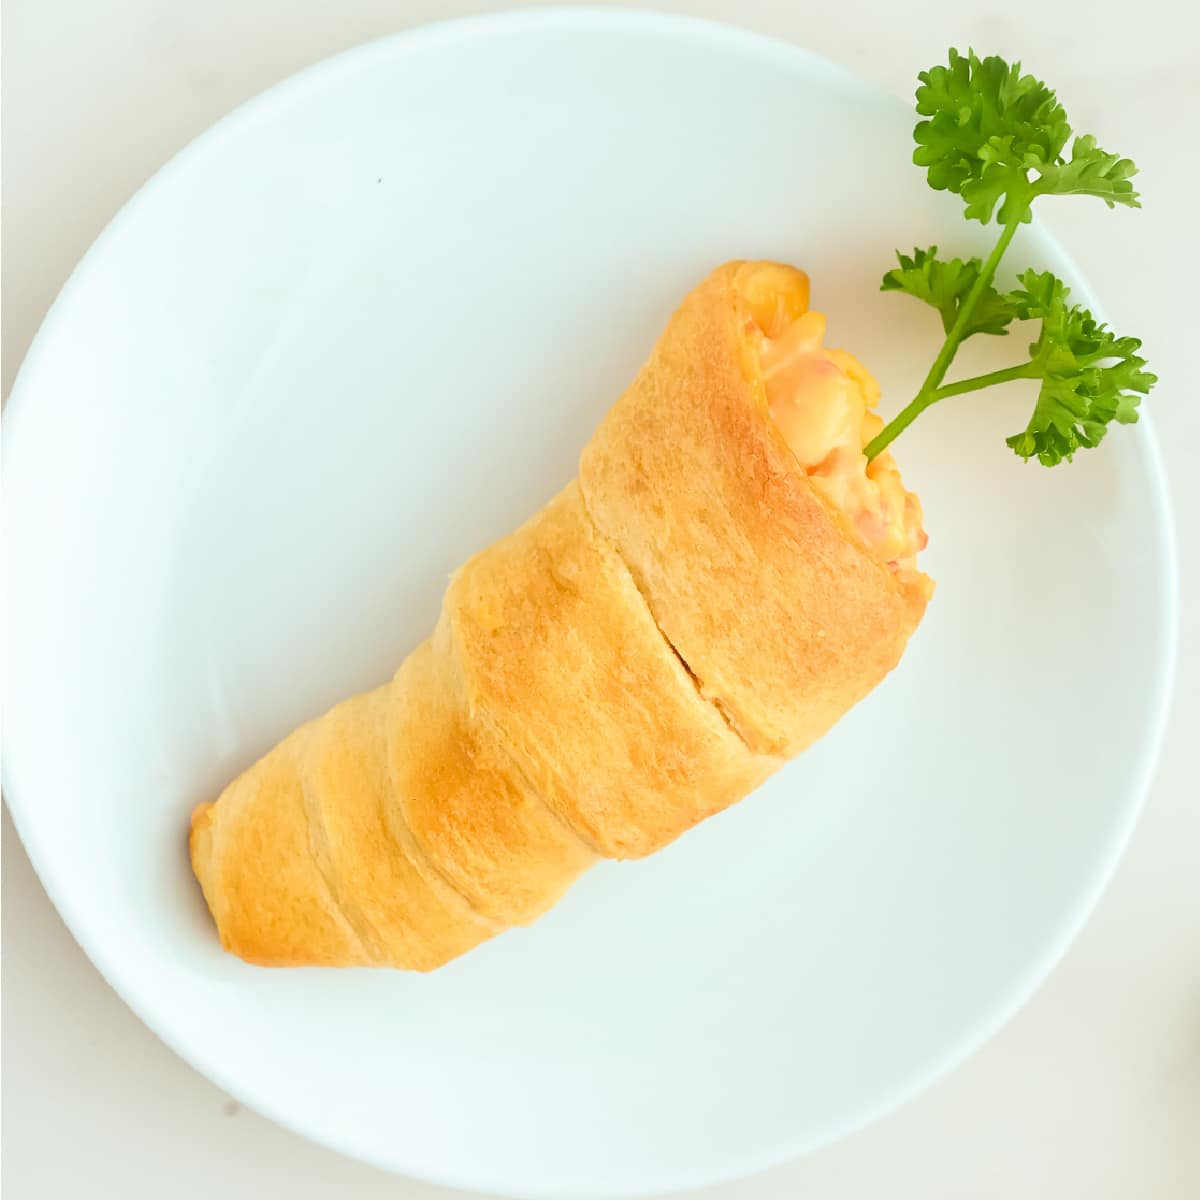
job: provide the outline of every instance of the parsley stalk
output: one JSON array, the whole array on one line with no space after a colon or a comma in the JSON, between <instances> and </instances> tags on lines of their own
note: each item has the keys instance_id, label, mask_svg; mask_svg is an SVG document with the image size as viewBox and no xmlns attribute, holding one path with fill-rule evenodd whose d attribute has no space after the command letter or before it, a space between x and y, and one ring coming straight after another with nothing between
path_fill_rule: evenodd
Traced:
<instances>
[{"instance_id":1,"label":"parsley stalk","mask_svg":"<svg viewBox=\"0 0 1200 1200\"><path fill-rule=\"evenodd\" d=\"M946 396L960 393L938 389L956 354L976 305L994 277L1000 261L1020 225L1020 219L1011 218L1004 226L1003 233L987 259L961 305L942 346L916 397L865 446L864 451L868 461L875 457L929 407ZM979 377L975 387L959 389L966 392L986 385L984 377Z\"/></svg>"},{"instance_id":2,"label":"parsley stalk","mask_svg":"<svg viewBox=\"0 0 1200 1200\"><path fill-rule=\"evenodd\" d=\"M882 289L904 291L938 310L946 337L917 395L864 449L872 460L929 407L943 399L1018 379L1041 380L1035 410L1025 430L1006 441L1021 458L1037 457L1047 467L1072 458L1076 450L1100 444L1110 422L1135 423L1139 401L1157 381L1138 354L1140 340L1116 335L1081 307L1068 304L1069 289L1051 273L1028 270L1018 276L1019 288L1003 293L994 284L998 268L1020 225L1032 219L1032 201L1046 195L1090 195L1113 205L1141 206L1130 181L1137 169L1130 160L1102 151L1090 135L1075 137L1053 90L997 57L964 56L951 49L948 64L920 73L916 109L925 119L916 126L914 162L927 169L929 186L957 193L964 200L966 217L987 224L995 213L1003 231L987 259L938 259L936 247L898 255L899 265L884 276ZM1006 335L1013 321L1042 321L1026 362L947 385L942 383L962 342L975 334Z\"/></svg>"},{"instance_id":3,"label":"parsley stalk","mask_svg":"<svg viewBox=\"0 0 1200 1200\"><path fill-rule=\"evenodd\" d=\"M1033 363L1029 362L997 370L978 376L973 377L936 389L930 402L982 389L986 387L1016 380L1038 378L1038 373Z\"/></svg>"}]
</instances>

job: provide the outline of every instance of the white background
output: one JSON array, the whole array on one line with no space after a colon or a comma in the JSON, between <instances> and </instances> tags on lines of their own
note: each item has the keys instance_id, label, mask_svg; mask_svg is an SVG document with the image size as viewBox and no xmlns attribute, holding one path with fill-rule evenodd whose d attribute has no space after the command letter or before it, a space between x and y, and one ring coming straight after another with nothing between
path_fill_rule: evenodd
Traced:
<instances>
[{"instance_id":1,"label":"white background","mask_svg":"<svg viewBox=\"0 0 1200 1200\"><path fill-rule=\"evenodd\" d=\"M1183 620L1177 699L1158 776L1129 852L1084 934L1027 1009L964 1068L879 1125L809 1158L704 1196L764 1200L796 1196L1094 1200L1200 1196L1200 775L1193 764L1200 721L1200 623L1192 617L1200 578L1200 488L1193 461L1200 442L1200 407L1194 394L1197 156L1200 74L1194 19L1173 15L1179 0L1070 0L1028 8L958 0L843 0L819 7L799 2L664 3L657 7L730 20L798 42L909 98L916 70L942 58L950 44L1019 58L1058 88L1075 125L1139 161L1146 209L1118 214L1082 201L1056 207L1050 225L1085 269L1119 331L1140 333L1162 382L1151 401L1174 492L1182 555ZM372 37L440 17L507 7L496 4L285 0L7 0L4 35L4 394L50 301L81 254L122 202L178 148L243 100L299 68ZM303 1142L232 1102L163 1047L116 998L72 941L41 889L5 814L3 832L4 1184L9 1200L76 1196L230 1198L269 1196L428 1200L452 1193L390 1177Z\"/></svg>"}]
</instances>

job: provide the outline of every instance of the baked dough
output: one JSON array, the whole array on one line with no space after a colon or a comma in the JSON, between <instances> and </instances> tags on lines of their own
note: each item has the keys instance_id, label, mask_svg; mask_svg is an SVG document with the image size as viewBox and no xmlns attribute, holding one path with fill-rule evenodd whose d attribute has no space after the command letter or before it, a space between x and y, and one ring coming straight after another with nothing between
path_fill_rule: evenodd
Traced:
<instances>
[{"instance_id":1,"label":"baked dough","mask_svg":"<svg viewBox=\"0 0 1200 1200\"><path fill-rule=\"evenodd\" d=\"M436 629L387 682L298 729L193 816L190 843L193 864L226 950L265 965L383 965L420 970L435 968L498 932L537 919L599 857L644 857L741 798L824 732L895 665L923 613L931 584L920 572L885 560L800 464L770 413L762 366L763 333L788 325L807 310L807 278L779 264L731 263L719 269L684 299L645 366L582 453L579 476L523 527L467 562L450 582Z\"/></svg>"}]
</instances>

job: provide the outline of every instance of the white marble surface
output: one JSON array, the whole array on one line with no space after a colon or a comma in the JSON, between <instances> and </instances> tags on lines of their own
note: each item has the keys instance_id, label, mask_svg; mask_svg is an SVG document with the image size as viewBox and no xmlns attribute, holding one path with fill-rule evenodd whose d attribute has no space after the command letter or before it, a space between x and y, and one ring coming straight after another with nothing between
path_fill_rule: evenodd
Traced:
<instances>
[{"instance_id":1,"label":"white marble surface","mask_svg":"<svg viewBox=\"0 0 1200 1200\"><path fill-rule=\"evenodd\" d=\"M1195 208L1200 172L1192 143L1200 105L1199 29L1177 0L1065 0L1021 9L973 0L845 0L819 8L798 2L660 2L657 7L728 19L802 43L908 97L914 72L955 44L1017 57L1057 85L1076 124L1138 159L1147 208L1139 215L1077 202L1056 207L1049 223L1085 268L1119 329L1144 333L1149 357L1163 380L1152 401L1176 502L1182 554L1183 623L1176 703L1163 757L1145 814L1118 874L1077 944L1025 1011L965 1067L885 1122L804 1160L703 1196L779 1200L785 1197L1072 1200L1181 1199L1200 1195L1200 809L1193 741L1200 724L1200 540L1194 530L1200 486L1192 461L1200 438L1200 411L1187 380L1194 343ZM78 257L128 195L178 148L242 100L301 67L374 36L437 18L507 5L371 0L210 0L201 6L150 0L7 0L4 35L4 394L47 307ZM428 1200L452 1194L383 1174L314 1147L236 1105L162 1046L123 1005L77 948L42 892L6 814L3 827L4 1185L9 1200L69 1197L350 1197Z\"/></svg>"}]
</instances>

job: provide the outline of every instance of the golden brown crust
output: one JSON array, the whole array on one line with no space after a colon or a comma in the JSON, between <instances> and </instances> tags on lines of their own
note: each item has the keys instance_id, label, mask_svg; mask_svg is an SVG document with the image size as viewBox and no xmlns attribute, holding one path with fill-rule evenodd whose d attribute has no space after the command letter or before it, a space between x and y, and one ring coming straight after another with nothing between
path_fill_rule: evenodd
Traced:
<instances>
[{"instance_id":1,"label":"golden brown crust","mask_svg":"<svg viewBox=\"0 0 1200 1200\"><path fill-rule=\"evenodd\" d=\"M446 595L447 618L466 677L472 711L501 731L512 754L539 793L571 828L607 857L640 857L655 851L698 822L743 797L783 761L753 754L702 696L654 622L645 601L615 550L593 527L574 481L521 530L484 551L458 573Z\"/></svg>"},{"instance_id":2,"label":"golden brown crust","mask_svg":"<svg viewBox=\"0 0 1200 1200\"><path fill-rule=\"evenodd\" d=\"M298 730L227 788L216 805L201 805L194 814L190 841L193 865L221 935L222 946L248 961L262 965L361 965L372 961L357 934L338 908L312 848L301 784L293 763L310 726Z\"/></svg>"},{"instance_id":3,"label":"golden brown crust","mask_svg":"<svg viewBox=\"0 0 1200 1200\"><path fill-rule=\"evenodd\" d=\"M355 697L295 732L231 785L216 804L200 805L193 817L191 845L193 863L227 949L259 965L389 965L418 970L431 970L491 936L499 927L480 918L456 891L420 870L388 827L389 793L384 723L387 687Z\"/></svg>"},{"instance_id":4,"label":"golden brown crust","mask_svg":"<svg viewBox=\"0 0 1200 1200\"><path fill-rule=\"evenodd\" d=\"M505 925L528 924L552 905L581 872L597 860L595 854L557 818L522 775L494 731L470 713L442 620L433 638L410 656L394 680L390 716L390 783L396 811L433 867L485 917Z\"/></svg>"},{"instance_id":5,"label":"golden brown crust","mask_svg":"<svg viewBox=\"0 0 1200 1200\"><path fill-rule=\"evenodd\" d=\"M306 786L319 801L321 819L339 906L376 946L376 962L422 970L429 970L474 947L503 927L482 918L456 890L424 867L412 842L397 834L388 757L387 721L395 689L386 686L344 702L314 724L305 763Z\"/></svg>"},{"instance_id":6,"label":"golden brown crust","mask_svg":"<svg viewBox=\"0 0 1200 1200\"><path fill-rule=\"evenodd\" d=\"M506 927L538 917L599 854L624 858L648 854L758 785L782 760L819 736L894 665L925 607L923 580L903 581L871 556L850 527L810 485L768 416L757 360L745 335L747 307L779 303L792 315L807 303L806 281L790 268L728 264L693 292L673 318L648 363L584 450L579 478L520 530L469 561L450 584L437 628L383 687L348 701L295 732L192 817L192 861L226 948L255 963L435 967Z\"/></svg>"},{"instance_id":7,"label":"golden brown crust","mask_svg":"<svg viewBox=\"0 0 1200 1200\"><path fill-rule=\"evenodd\" d=\"M894 666L924 610L924 592L918 581L907 583L874 558L806 479L767 413L766 397L745 337L747 310L738 292L739 274L754 267L733 262L719 269L685 299L635 382L609 413L581 456L580 480L588 510L599 529L613 541L648 599L656 620L711 699L722 707L753 747L765 753L795 754L819 737Z\"/></svg>"}]
</instances>

